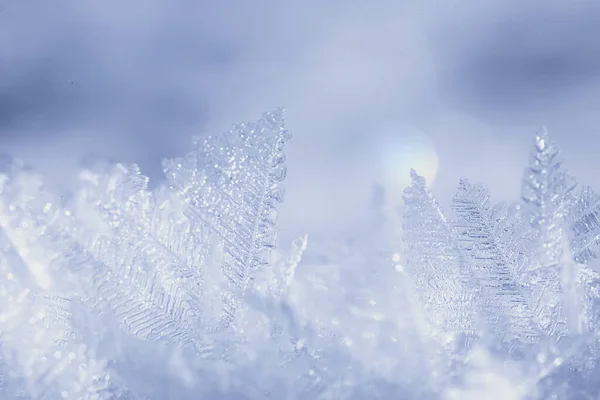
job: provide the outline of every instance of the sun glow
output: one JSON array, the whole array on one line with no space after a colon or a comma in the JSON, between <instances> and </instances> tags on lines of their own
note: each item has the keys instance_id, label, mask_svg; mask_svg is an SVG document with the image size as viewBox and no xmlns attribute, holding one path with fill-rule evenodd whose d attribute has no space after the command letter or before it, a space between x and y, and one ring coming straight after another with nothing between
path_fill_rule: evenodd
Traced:
<instances>
[{"instance_id":1,"label":"sun glow","mask_svg":"<svg viewBox=\"0 0 600 400\"><path fill-rule=\"evenodd\" d=\"M427 180L428 184L432 184L438 172L439 162L435 148L429 137L424 133L412 127L401 126L386 128L383 132L382 139L379 150L381 178L383 185L391 196L397 201L401 195L402 190L410 184L410 169L414 168L418 174L424 176Z\"/></svg>"}]
</instances>

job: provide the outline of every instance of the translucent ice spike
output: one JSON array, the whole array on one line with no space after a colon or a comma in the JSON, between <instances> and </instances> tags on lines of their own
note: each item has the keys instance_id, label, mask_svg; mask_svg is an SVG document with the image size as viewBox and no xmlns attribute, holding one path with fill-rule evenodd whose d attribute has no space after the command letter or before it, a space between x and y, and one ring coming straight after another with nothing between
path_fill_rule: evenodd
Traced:
<instances>
[{"instance_id":1,"label":"translucent ice spike","mask_svg":"<svg viewBox=\"0 0 600 400\"><path fill-rule=\"evenodd\" d=\"M405 204L403 229L406 261L406 270L415 283L415 290L422 303L431 322L434 332L450 337L460 334L474 336L478 334L476 327L473 300L476 296L478 289L473 286L470 266L460 250L448 221L426 186L425 179L411 170L412 184L404 191L404 200Z\"/></svg>"},{"instance_id":2,"label":"translucent ice spike","mask_svg":"<svg viewBox=\"0 0 600 400\"><path fill-rule=\"evenodd\" d=\"M83 182L81 190L73 203L74 215L68 226L81 245L105 265L106 269L97 272L93 285L97 287L97 296L109 302L108 306L130 333L142 338L186 343L198 341L202 330L202 312L209 300L205 293L203 266L207 261L210 238L200 232L193 231L189 221L182 213L181 204L162 187L153 192L147 189L147 178L141 175L137 167L118 164L105 171L84 171L81 176Z\"/></svg>"},{"instance_id":3,"label":"translucent ice spike","mask_svg":"<svg viewBox=\"0 0 600 400\"><path fill-rule=\"evenodd\" d=\"M509 342L530 342L539 340L533 320L533 313L529 307L523 288L518 283L517 267L513 264L517 261L513 253L502 246L502 233L493 228L501 221L495 221L491 206L489 192L480 185L474 185L465 179L461 179L457 192L452 201L452 209L460 216L454 227L461 247L471 258L474 271L480 291L478 301L479 311L486 317L490 331L502 340Z\"/></svg>"},{"instance_id":4,"label":"translucent ice spike","mask_svg":"<svg viewBox=\"0 0 600 400\"><path fill-rule=\"evenodd\" d=\"M529 215L530 223L538 232L538 245L540 250L537 267L553 266L560 262L563 250L561 244L564 234L565 218L573 202L575 189L577 185L576 181L563 167L560 153L549 137L544 127L536 137L529 161L529 167L525 170L522 185L522 199Z\"/></svg>"},{"instance_id":5,"label":"translucent ice spike","mask_svg":"<svg viewBox=\"0 0 600 400\"><path fill-rule=\"evenodd\" d=\"M257 122L237 124L228 132L223 135L196 139L194 151L182 158L165 160L163 166L171 187L184 204L184 214L193 222L193 228L200 237L211 237L210 249L223 255L220 260L215 260L227 282L227 287L220 294L222 313L209 324L215 329L229 326L238 307L241 294L250 282L253 272L266 263L270 249L275 246L276 234L275 223L277 204L283 201L283 190L280 184L286 176L285 158L283 147L290 137L285 127L283 109L278 109L270 113L266 113ZM197 243L200 247L206 243Z\"/></svg>"},{"instance_id":6,"label":"translucent ice spike","mask_svg":"<svg viewBox=\"0 0 600 400\"><path fill-rule=\"evenodd\" d=\"M587 186L581 189L579 197L569 215L569 221L571 238L570 242L574 260L580 263L584 263L590 260L597 259L600 251L600 196L591 187Z\"/></svg>"}]
</instances>

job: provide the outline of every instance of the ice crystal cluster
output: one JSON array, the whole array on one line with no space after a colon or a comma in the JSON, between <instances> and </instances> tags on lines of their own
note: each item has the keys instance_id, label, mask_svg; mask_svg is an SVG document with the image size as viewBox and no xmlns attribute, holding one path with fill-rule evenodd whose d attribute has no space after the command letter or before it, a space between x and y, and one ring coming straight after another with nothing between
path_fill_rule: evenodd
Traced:
<instances>
[{"instance_id":1,"label":"ice crystal cluster","mask_svg":"<svg viewBox=\"0 0 600 400\"><path fill-rule=\"evenodd\" d=\"M378 217L357 236L311 241L302 236L290 244L277 245L276 210L285 197L281 184L286 174L284 147L290 138L284 124L283 110L277 109L253 123L239 123L223 134L195 139L191 151L181 158L164 161L165 182L151 185L135 165L89 163L80 171L78 187L70 193L55 194L44 188L42 176L17 159L3 158L0 183L0 399L160 399L575 399L596 398L599 391L600 329L600 274L593 268L600 251L600 196L588 187L580 187L563 167L559 152L544 130L537 136L523 180L522 198L514 204L492 204L487 189L462 178L447 216L434 199L423 178L411 171L412 183L405 191L401 235Z\"/></svg>"}]
</instances>

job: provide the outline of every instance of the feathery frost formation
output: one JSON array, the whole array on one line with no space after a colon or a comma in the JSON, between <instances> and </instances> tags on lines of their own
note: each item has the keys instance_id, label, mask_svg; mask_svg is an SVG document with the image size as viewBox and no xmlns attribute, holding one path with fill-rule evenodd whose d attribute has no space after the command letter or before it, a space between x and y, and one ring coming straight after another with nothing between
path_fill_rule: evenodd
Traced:
<instances>
[{"instance_id":1,"label":"feathery frost formation","mask_svg":"<svg viewBox=\"0 0 600 400\"><path fill-rule=\"evenodd\" d=\"M404 199L406 205L403 229L407 246L405 251L407 271L415 282L416 291L425 310L426 315L430 318L434 330L447 335L463 334L472 335L476 333L476 315L473 309L474 299L478 294L469 289L476 286L471 283L472 271L455 238L452 234L450 225L440 208L425 185L425 179L411 170L412 185L406 189Z\"/></svg>"},{"instance_id":2,"label":"feathery frost formation","mask_svg":"<svg viewBox=\"0 0 600 400\"><path fill-rule=\"evenodd\" d=\"M535 144L530 157L530 164L524 175L522 189L522 198L531 224L538 233L539 246L545 250L540 253L535 264L529 267L532 269L537 267L543 268L560 263L564 249L563 242L565 238L565 219L573 203L576 182L562 166L562 162L560 154L554 143L551 141L545 128L535 137Z\"/></svg>"},{"instance_id":3,"label":"feathery frost formation","mask_svg":"<svg viewBox=\"0 0 600 400\"><path fill-rule=\"evenodd\" d=\"M521 201L510 206L505 204L491 205L489 192L480 184L473 185L466 179L461 179L451 207L456 214L453 240L458 242L460 251L468 257L462 268L471 278L465 290L472 295L476 314L482 324L476 339L488 350L502 354L509 359L525 359L524 365L539 365L534 387L538 390L557 390L547 382L561 380L560 386L573 389L574 371L578 371L579 385L588 385L590 391L599 386L592 373L596 366L598 354L598 309L600 274L585 262L595 259L598 251L596 211L599 197L587 186L577 193L577 183L563 167L559 152L544 128L536 137L528 168L524 175ZM405 192L405 222L421 228L405 230L405 241L410 249L415 247L438 248L438 232L422 204L431 204L431 199L417 201L420 207L414 207L414 192L423 192L424 180L413 173L413 183ZM436 265L437 254L419 253L424 267L414 269L418 280L428 268ZM446 317L453 321L461 320L467 308L463 307ZM447 261L443 267L432 268L442 276L447 275L445 268L452 263ZM426 303L435 302L436 296L426 288ZM530 398L536 392L531 388L517 398ZM570 392L566 391L557 398L580 398ZM551 354L555 360L549 366L544 364ZM406 255L409 264L414 256L410 250ZM423 290L430 280L417 285ZM446 217L438 210L440 220Z\"/></svg>"},{"instance_id":4,"label":"feathery frost formation","mask_svg":"<svg viewBox=\"0 0 600 400\"><path fill-rule=\"evenodd\" d=\"M514 253L507 253L501 244L501 231L495 229L490 200L489 192L480 185L473 185L463 178L459 184L458 191L452 201L452 209L458 214L458 220L453 224L461 247L470 256L471 273L479 290L478 297L474 300L479 306L479 312L489 327L501 342L513 342L514 340L526 342L537 340L537 333L533 323L533 314L526 300L526 296L518 285L518 272L514 262ZM508 215L503 218L507 220L512 217Z\"/></svg>"},{"instance_id":5,"label":"feathery frost formation","mask_svg":"<svg viewBox=\"0 0 600 400\"><path fill-rule=\"evenodd\" d=\"M375 203L372 223L357 232L331 240L300 237L289 246L277 247L277 206L285 199L281 183L286 177L284 146L290 138L284 124L283 110L277 108L253 123L239 123L223 134L195 139L188 155L162 162L167 180L152 186L136 165L90 163L80 171L77 189L59 196L44 188L42 176L15 159L3 158L0 169L0 399L129 399L134 400L220 398L261 399L441 399L488 398L497 392L514 399L579 399L597 393L600 350L600 276L593 267L600 248L600 196L589 187L580 188L564 167L559 152L545 130L536 136L519 202L492 204L489 190L462 178L447 217L435 200L424 179L411 170L412 184L405 189L401 236L392 230Z\"/></svg>"}]
</instances>

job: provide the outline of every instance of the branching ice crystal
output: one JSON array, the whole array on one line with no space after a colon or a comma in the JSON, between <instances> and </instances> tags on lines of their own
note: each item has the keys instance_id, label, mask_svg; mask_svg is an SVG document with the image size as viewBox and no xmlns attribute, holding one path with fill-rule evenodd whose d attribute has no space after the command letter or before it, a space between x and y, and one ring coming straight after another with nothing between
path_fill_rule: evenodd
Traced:
<instances>
[{"instance_id":1,"label":"branching ice crystal","mask_svg":"<svg viewBox=\"0 0 600 400\"><path fill-rule=\"evenodd\" d=\"M153 193L146 189L147 179L141 176L136 166L128 167L118 164L105 175L86 171L83 177L86 181L74 209L81 228L87 235L76 235L88 251L106 266L95 275L93 286L98 289L96 295L98 303L109 302L110 308L130 333L143 338L174 341L184 343L200 341L202 322L200 299L203 287L202 263L206 263L206 252L209 242L205 236L193 234L191 225L163 188L159 188Z\"/></svg>"},{"instance_id":2,"label":"branching ice crystal","mask_svg":"<svg viewBox=\"0 0 600 400\"><path fill-rule=\"evenodd\" d=\"M474 336L477 328L473 306L473 300L478 297L480 289L473 283L471 265L460 250L448 221L426 186L425 179L411 170L412 184L404 192L405 207L403 228L406 246L406 271L413 276L417 292L436 330L443 335L451 335L461 333Z\"/></svg>"},{"instance_id":3,"label":"branching ice crystal","mask_svg":"<svg viewBox=\"0 0 600 400\"><path fill-rule=\"evenodd\" d=\"M582 188L581 193L570 214L571 223L571 246L574 258L577 262L584 263L590 260L597 259L600 245L600 196L589 185Z\"/></svg>"},{"instance_id":4,"label":"branching ice crystal","mask_svg":"<svg viewBox=\"0 0 600 400\"><path fill-rule=\"evenodd\" d=\"M360 399L490 397L500 390L492 385L516 385L507 392L521 399L548 398L580 398L597 392L600 351L600 275L594 268L600 245L600 196L588 186L580 190L562 165L558 151L545 130L538 134L523 182L521 202L492 205L488 190L463 178L451 206L459 218L448 220L422 178L411 170L412 184L404 191L403 253L391 217L378 213L373 222L330 242L301 235L288 250L277 249L275 220L286 171L283 147L289 139L281 108L252 123L237 124L225 134L195 139L192 151L184 157L162 162L167 180L152 186L136 165L95 163L80 171L77 189L61 197L43 187L41 176L9 157L1 161L0 178L0 398L32 400L77 399L126 400L222 398L275 399Z\"/></svg>"},{"instance_id":5,"label":"branching ice crystal","mask_svg":"<svg viewBox=\"0 0 600 400\"><path fill-rule=\"evenodd\" d=\"M518 284L516 260L513 252L505 253L505 249L501 245L501 237L504 232L495 230L489 192L480 185L473 185L465 179L461 179L458 190L452 202L452 207L460 218L454 225L460 245L472 257L473 272L481 290L477 299L479 311L486 319L493 334L498 336L501 341L513 342L512 335L518 335L517 339L523 342L537 341L537 333L533 323L533 314L530 309L522 288Z\"/></svg>"},{"instance_id":6,"label":"branching ice crystal","mask_svg":"<svg viewBox=\"0 0 600 400\"><path fill-rule=\"evenodd\" d=\"M254 271L266 264L268 253L275 245L276 231L275 227L276 205L283 200L283 191L279 183L286 177L285 158L283 147L290 137L284 126L283 110L279 109L264 115L257 123L237 125L223 136L195 140L195 150L184 158L163 161L164 169L171 186L184 204L183 212L195 229L215 241L211 246L219 246L222 250L221 270L228 283L219 293L223 306L223 314L205 322L212 329L227 327L232 321L240 300L240 294L248 285Z\"/></svg>"},{"instance_id":7,"label":"branching ice crystal","mask_svg":"<svg viewBox=\"0 0 600 400\"><path fill-rule=\"evenodd\" d=\"M532 226L537 230L539 243L541 251L537 259L537 263L529 267L532 269L555 265L560 262L564 249L562 243L566 238L565 227L565 219L574 200L574 193L577 182L563 169L560 153L550 139L545 126L536 137L535 142L530 158L530 164L524 175L522 189L522 197L529 215Z\"/></svg>"},{"instance_id":8,"label":"branching ice crystal","mask_svg":"<svg viewBox=\"0 0 600 400\"><path fill-rule=\"evenodd\" d=\"M117 386L110 383L106 362L95 358L95 349L88 349L85 342L99 342L89 337L79 339L70 311L72 300L80 302L87 311L115 317L129 334L142 338L194 346L199 355L211 350L213 358L225 356L223 352L215 352L215 332L229 327L255 271L267 263L269 250L275 245L276 204L284 199L280 183L285 177L283 146L290 137L283 125L283 111L279 109L263 116L257 123L236 125L228 134L197 141L196 150L183 159L165 161L165 171L171 183L151 191L137 167L118 164L105 170L85 170L81 172L82 187L68 204L63 205L43 190L39 176L25 170L16 163L8 161L8 172L3 175L0 208L1 243L6 248L2 260L2 272L5 280L0 287L3 298L0 317L8 323L0 326L4 388L7 393L23 393L33 398L71 398L84 399L117 398ZM45 299L63 299L57 306L47 307ZM47 323L54 315L61 315L53 326ZM227 342L220 340L221 348L227 348ZM14 374L5 373L19 366ZM124 397L128 391L119 391Z\"/></svg>"},{"instance_id":9,"label":"branching ice crystal","mask_svg":"<svg viewBox=\"0 0 600 400\"><path fill-rule=\"evenodd\" d=\"M455 321L462 315L474 315L472 336L483 339L486 346L497 351L503 347L510 358L516 345L523 356L536 350L543 354L553 346L561 367L555 367L541 374L545 382L564 373L566 368L581 370L594 369L599 352L598 321L597 317L600 295L598 289L600 275L589 267L575 264L573 260L582 263L595 258L598 246L599 226L596 216L600 198L592 189L584 188L576 201L577 182L563 169L558 151L545 130L536 136L535 145L523 182L522 203L509 206L505 204L491 205L489 192L480 185L473 185L465 179L461 180L451 206L460 218L453 224L454 234L448 234L448 223L426 187L424 179L412 172L413 183L405 192L404 239L406 247L406 271L414 280L417 293L431 320L444 320L438 315L456 316ZM453 292L442 286L457 279L443 279L451 275L449 267L456 271L467 271L459 281L463 288L453 293L468 293L471 302L459 304L446 294ZM465 331L459 325L446 325L444 331L457 334ZM457 269L458 254L468 254L468 260L462 259ZM442 301L435 301L440 292L448 296ZM498 346L505 341L510 347ZM437 334L435 327L429 334ZM495 340L487 337L490 332Z\"/></svg>"}]
</instances>

